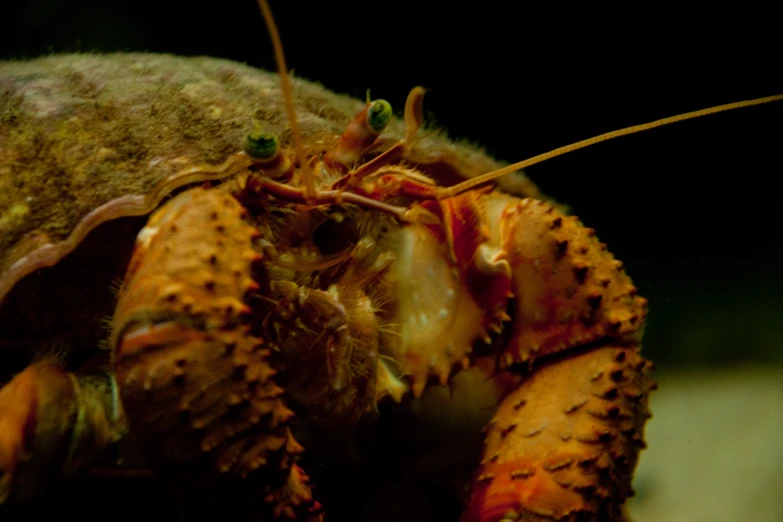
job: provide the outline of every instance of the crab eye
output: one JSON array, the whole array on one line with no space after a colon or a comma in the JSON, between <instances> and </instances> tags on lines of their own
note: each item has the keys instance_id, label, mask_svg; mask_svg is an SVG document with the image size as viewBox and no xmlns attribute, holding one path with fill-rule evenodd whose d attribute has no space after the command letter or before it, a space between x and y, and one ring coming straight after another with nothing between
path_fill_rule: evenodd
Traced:
<instances>
[{"instance_id":1,"label":"crab eye","mask_svg":"<svg viewBox=\"0 0 783 522\"><path fill-rule=\"evenodd\" d=\"M392 109L390 103L383 99L379 99L372 102L369 107L367 119L369 125L372 130L379 133L387 127L390 121L392 114Z\"/></svg>"},{"instance_id":2,"label":"crab eye","mask_svg":"<svg viewBox=\"0 0 783 522\"><path fill-rule=\"evenodd\" d=\"M243 149L250 158L257 160L269 160L275 157L278 152L279 148L277 137L271 133L258 130L253 130L246 135L243 141Z\"/></svg>"}]
</instances>

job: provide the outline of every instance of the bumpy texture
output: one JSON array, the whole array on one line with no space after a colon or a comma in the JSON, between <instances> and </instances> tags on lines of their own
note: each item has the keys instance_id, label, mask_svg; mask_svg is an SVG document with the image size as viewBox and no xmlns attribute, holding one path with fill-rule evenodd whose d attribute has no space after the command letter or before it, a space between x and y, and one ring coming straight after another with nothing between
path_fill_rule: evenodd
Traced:
<instances>
[{"instance_id":1,"label":"bumpy texture","mask_svg":"<svg viewBox=\"0 0 783 522\"><path fill-rule=\"evenodd\" d=\"M485 452L464 522L494 522L502 519L532 521L623 521L622 504L632 493L630 485L640 449L644 447L642 428L648 417L647 396L654 383L646 376L651 366L632 348L607 346L557 361L537 370L515 391L504 400L488 427Z\"/></svg>"},{"instance_id":2,"label":"bumpy texture","mask_svg":"<svg viewBox=\"0 0 783 522\"><path fill-rule=\"evenodd\" d=\"M290 129L284 113L277 75L226 60L147 54L87 54L51 56L24 62L0 62L0 381L29 364L37 353L82 347L90 350L105 339L104 319L110 314L115 298L109 288L123 277L136 233L143 225L145 217L174 189L208 179L232 176L239 169L231 168L210 175L186 173L206 164L219 165L240 150L241 138L257 119L266 130L277 133L284 150L291 152ZM321 150L329 150L363 103L328 91L316 84L294 80L294 101L306 141ZM497 168L499 164L470 145L452 143L438 132L421 132L406 160L451 182ZM521 175L501 180L510 191L531 196L539 194L534 185ZM403 122L393 121L384 133L391 141L403 135Z\"/></svg>"},{"instance_id":3,"label":"bumpy texture","mask_svg":"<svg viewBox=\"0 0 783 522\"><path fill-rule=\"evenodd\" d=\"M97 319L115 306L106 281L125 273L111 327L112 367L133 435L158 471L216 496L219 506L245 503L235 511L277 518L321 520L303 471L296 465L303 433L324 439L322 454L328 453L330 437L343 443L386 398L422 397L433 380L447 385L458 371L478 365L481 374L497 379L490 395L497 400L508 394L489 429L486 454L473 485L465 521L534 520L621 520L647 417L648 365L636 354L647 308L619 264L586 227L543 200L533 186L519 176L512 195L487 186L437 201L437 189L498 166L484 155L426 132L394 145L404 130L397 122L374 143L354 143L356 128L347 124L362 105L298 81L293 100L301 115L305 154L284 186L264 177L264 166L235 151L253 116L281 137L282 153L294 158L275 76L217 60L128 55L51 58L8 67L2 115L12 123L0 132L5 203L0 281L0 346L60 343L68 348L68 365L82 365L72 346L90 347L101 334ZM314 167L321 205L305 204L300 192L305 164ZM24 413L10 416L10 454L16 459L25 440ZM414 89L406 107L407 129L417 128L422 89ZM219 182L183 191L156 211L142 229L138 218L154 210L172 191L207 180ZM343 147L360 168L341 178L352 165L335 163L334 151ZM139 230L132 258L129 238ZM14 372L0 358L0 370Z\"/></svg>"},{"instance_id":4,"label":"bumpy texture","mask_svg":"<svg viewBox=\"0 0 783 522\"><path fill-rule=\"evenodd\" d=\"M623 263L617 260L595 236L594 230L584 227L576 217L563 215L550 204L540 200L524 199L503 209L499 227L500 241L514 270L514 292L517 303L510 343L500 361L506 366L606 339L621 343L640 343L647 310L647 299L637 295L637 290L623 269Z\"/></svg>"},{"instance_id":5,"label":"bumpy texture","mask_svg":"<svg viewBox=\"0 0 783 522\"><path fill-rule=\"evenodd\" d=\"M314 506L303 476L292 462L301 449L286 426L293 414L282 402L283 390L270 379L276 373L267 362L269 351L262 346L262 340L250 336L244 294L258 287L251 277L252 263L261 259L251 248L251 239L258 233L241 219L243 209L235 199L219 190L191 190L180 195L154 214L139 236L137 246L116 311L112 339L117 380L132 429L149 455L162 464L176 463L182 471L194 470L195 476L228 475L243 479L256 474L259 490L276 516L296 518Z\"/></svg>"},{"instance_id":6,"label":"bumpy texture","mask_svg":"<svg viewBox=\"0 0 783 522\"><path fill-rule=\"evenodd\" d=\"M61 243L88 213L116 198L133 195L145 196L166 179L192 166L221 163L239 149L242 137L257 119L268 131L277 133L283 146L290 146L290 132L281 101L278 75L226 60L139 54L53 56L25 62L0 62L0 301L12 283L1 275L22 257L47 244ZM300 80L294 82L294 102L304 135L336 139L362 104L358 100L334 94L315 84ZM457 180L497 168L499 164L472 147L451 143L441 136L430 134L418 141L409 158L424 163L450 162L450 172ZM538 193L533 185L522 177L505 181L531 196ZM401 124L394 121L385 134L398 138L404 133ZM133 202L149 212L162 194L150 201Z\"/></svg>"},{"instance_id":7,"label":"bumpy texture","mask_svg":"<svg viewBox=\"0 0 783 522\"><path fill-rule=\"evenodd\" d=\"M184 59L166 55L101 55L58 56L20 63L4 63L0 72L1 119L0 138L0 208L4 209L0 227L0 250L7 255L11 246L30 233L46 234L54 242L67 236L82 217L100 205L124 195L148 193L155 184L185 168L203 163L219 164L239 149L240 140L255 116L271 131L285 135L286 124L276 74L257 71L229 61L202 58ZM335 96L319 100L317 86L297 84L297 104L306 132L339 134L341 121L358 106L355 101ZM8 261L4 259L0 267L7 267Z\"/></svg>"}]
</instances>

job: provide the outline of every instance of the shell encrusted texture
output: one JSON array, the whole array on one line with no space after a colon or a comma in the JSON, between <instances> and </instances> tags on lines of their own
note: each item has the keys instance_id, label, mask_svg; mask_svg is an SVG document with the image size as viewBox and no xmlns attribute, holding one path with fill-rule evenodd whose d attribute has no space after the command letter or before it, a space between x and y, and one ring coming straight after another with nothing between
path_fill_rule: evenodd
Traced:
<instances>
[{"instance_id":1,"label":"shell encrusted texture","mask_svg":"<svg viewBox=\"0 0 783 522\"><path fill-rule=\"evenodd\" d=\"M125 195L146 195L156 186L185 169L204 164L218 164L240 149L241 140L256 119L266 130L277 134L283 147L290 146L291 137L276 74L226 60L202 57L186 58L163 54L104 54L57 55L24 62L0 62L0 273L29 252L44 244L60 242L70 234L82 218L101 205ZM363 104L357 100L328 91L316 84L294 78L294 102L304 136L338 136ZM498 168L499 164L471 145L452 142L437 133L429 133L417 141L411 155L425 162L448 157L465 177ZM404 132L401 122L393 122L385 134L400 138ZM525 179L524 188L535 191L535 187Z\"/></svg>"}]
</instances>

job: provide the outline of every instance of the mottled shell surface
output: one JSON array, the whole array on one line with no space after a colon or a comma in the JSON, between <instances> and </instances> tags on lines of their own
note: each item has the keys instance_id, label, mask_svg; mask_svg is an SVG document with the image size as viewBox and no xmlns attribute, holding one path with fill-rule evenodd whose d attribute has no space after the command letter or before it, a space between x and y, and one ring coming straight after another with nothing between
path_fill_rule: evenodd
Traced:
<instances>
[{"instance_id":1,"label":"mottled shell surface","mask_svg":"<svg viewBox=\"0 0 783 522\"><path fill-rule=\"evenodd\" d=\"M256 119L267 130L278 134L284 147L291 150L290 126L284 112L277 75L226 60L148 54L55 55L25 62L0 62L0 335L0 346L26 344L92 344L101 338L100 320L110 314L114 299L107 287L121 278L136 234L145 218L173 189L205 180L191 174L202 165L219 165L239 151L241 139ZM335 140L364 102L332 93L317 84L294 80L294 102L305 138ZM500 165L470 145L452 143L438 132L424 132L406 158L427 172L427 165L437 165L438 173L464 179L495 168ZM521 176L506 180L518 194L537 195L535 187ZM393 140L403 136L402 122L394 122L384 136ZM66 338L54 339L67 330Z\"/></svg>"}]
</instances>

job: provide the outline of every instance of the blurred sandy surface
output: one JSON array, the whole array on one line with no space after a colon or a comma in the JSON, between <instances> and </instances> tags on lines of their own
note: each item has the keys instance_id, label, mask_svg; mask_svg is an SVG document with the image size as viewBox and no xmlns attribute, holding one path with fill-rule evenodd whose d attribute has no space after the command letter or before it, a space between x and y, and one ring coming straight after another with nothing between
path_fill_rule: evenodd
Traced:
<instances>
[{"instance_id":1,"label":"blurred sandy surface","mask_svg":"<svg viewBox=\"0 0 783 522\"><path fill-rule=\"evenodd\" d=\"M630 505L633 522L732 522L736 521L783 522L783 367L706 371L699 373L659 373L657 379L661 388L651 396L651 409L654 415L647 427L648 449L643 452L634 483L637 494Z\"/></svg>"}]
</instances>

